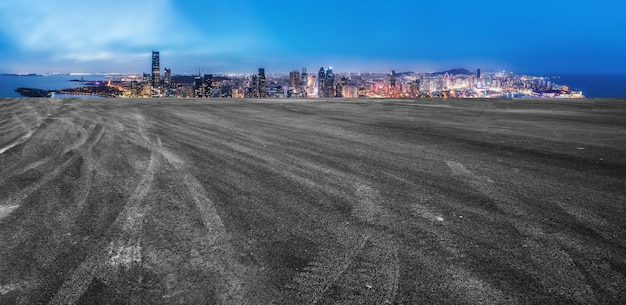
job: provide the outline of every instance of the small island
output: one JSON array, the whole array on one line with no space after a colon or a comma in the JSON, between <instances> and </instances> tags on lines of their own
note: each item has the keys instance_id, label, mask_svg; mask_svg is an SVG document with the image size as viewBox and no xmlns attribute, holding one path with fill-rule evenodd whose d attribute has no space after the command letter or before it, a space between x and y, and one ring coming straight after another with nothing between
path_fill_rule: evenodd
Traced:
<instances>
[{"instance_id":1,"label":"small island","mask_svg":"<svg viewBox=\"0 0 626 305\"><path fill-rule=\"evenodd\" d=\"M28 97L49 97L53 94L52 93L51 91L41 89L20 87L14 90L23 96Z\"/></svg>"}]
</instances>

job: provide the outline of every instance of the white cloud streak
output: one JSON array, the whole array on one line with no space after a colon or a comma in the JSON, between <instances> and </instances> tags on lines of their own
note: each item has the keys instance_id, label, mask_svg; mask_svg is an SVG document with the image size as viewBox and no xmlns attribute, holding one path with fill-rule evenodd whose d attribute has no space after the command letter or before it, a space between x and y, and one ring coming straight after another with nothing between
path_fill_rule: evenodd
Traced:
<instances>
[{"instance_id":1,"label":"white cloud streak","mask_svg":"<svg viewBox=\"0 0 626 305\"><path fill-rule=\"evenodd\" d=\"M136 56L140 53L144 54L152 49L165 44L185 43L194 33L170 13L170 0L133 1L113 0L101 2L71 0L67 1L26 0L22 1L3 2L0 6L0 29L22 53L35 53L52 60L64 60L77 63L84 62L109 60L123 56ZM176 34L184 31L185 35Z\"/></svg>"},{"instance_id":2,"label":"white cloud streak","mask_svg":"<svg viewBox=\"0 0 626 305\"><path fill-rule=\"evenodd\" d=\"M226 17L213 17L203 20L191 20L179 13L186 11L179 6L190 4L168 0L110 0L102 2L79 0L22 0L0 2L0 30L5 37L9 38L7 49L19 55L9 63L13 70L32 69L34 62L57 70L64 66L68 69L82 69L87 66L99 70L126 68L133 71L146 69L151 50L160 50L164 61L170 60L179 63L189 60L211 59L220 56L241 57L252 50L261 51L258 47L271 40L265 36L262 43L254 27L237 28L229 27L221 27Z\"/></svg>"}]
</instances>

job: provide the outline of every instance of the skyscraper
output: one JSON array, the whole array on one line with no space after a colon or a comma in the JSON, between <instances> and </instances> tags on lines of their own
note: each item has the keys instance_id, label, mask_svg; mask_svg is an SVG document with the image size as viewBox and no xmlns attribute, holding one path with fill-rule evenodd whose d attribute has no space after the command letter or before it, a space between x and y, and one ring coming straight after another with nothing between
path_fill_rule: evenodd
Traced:
<instances>
[{"instance_id":1,"label":"skyscraper","mask_svg":"<svg viewBox=\"0 0 626 305\"><path fill-rule=\"evenodd\" d=\"M318 97L325 97L324 94L324 90L325 74L325 69L322 67L321 67L318 73L318 80L317 78L318 84Z\"/></svg>"},{"instance_id":2,"label":"skyscraper","mask_svg":"<svg viewBox=\"0 0 626 305\"><path fill-rule=\"evenodd\" d=\"M290 72L290 87L294 88L295 89L299 89L299 86L301 81L300 76L300 72L297 70L293 70L295 71Z\"/></svg>"},{"instance_id":3,"label":"skyscraper","mask_svg":"<svg viewBox=\"0 0 626 305\"><path fill-rule=\"evenodd\" d=\"M152 67L151 84L153 87L157 87L160 83L160 56L158 51L153 51L152 54Z\"/></svg>"},{"instance_id":4,"label":"skyscraper","mask_svg":"<svg viewBox=\"0 0 626 305\"><path fill-rule=\"evenodd\" d=\"M259 68L258 77L258 96L259 98L263 98L267 97L266 77L264 68Z\"/></svg>"},{"instance_id":5,"label":"skyscraper","mask_svg":"<svg viewBox=\"0 0 626 305\"><path fill-rule=\"evenodd\" d=\"M254 98L258 97L258 79L257 75L252 75L250 81L250 87L248 91L248 97L250 97Z\"/></svg>"},{"instance_id":6,"label":"skyscraper","mask_svg":"<svg viewBox=\"0 0 626 305\"><path fill-rule=\"evenodd\" d=\"M302 68L301 78L301 91L303 95L303 97L306 97L307 95L307 85L308 77L306 68Z\"/></svg>"},{"instance_id":7,"label":"skyscraper","mask_svg":"<svg viewBox=\"0 0 626 305\"><path fill-rule=\"evenodd\" d=\"M165 68L164 68L164 84L167 86L171 85L171 69Z\"/></svg>"},{"instance_id":8,"label":"skyscraper","mask_svg":"<svg viewBox=\"0 0 626 305\"><path fill-rule=\"evenodd\" d=\"M326 70L324 82L324 97L335 97L334 75L334 74L331 67L330 68Z\"/></svg>"}]
</instances>

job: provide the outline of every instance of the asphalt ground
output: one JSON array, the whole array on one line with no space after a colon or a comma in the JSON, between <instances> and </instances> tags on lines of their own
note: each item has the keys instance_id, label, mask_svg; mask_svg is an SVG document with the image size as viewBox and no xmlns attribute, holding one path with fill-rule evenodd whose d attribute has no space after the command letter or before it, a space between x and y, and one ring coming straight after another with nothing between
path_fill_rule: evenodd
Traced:
<instances>
[{"instance_id":1,"label":"asphalt ground","mask_svg":"<svg viewBox=\"0 0 626 305\"><path fill-rule=\"evenodd\" d=\"M534 304L626 304L626 100L242 100L0 99L0 304Z\"/></svg>"}]
</instances>

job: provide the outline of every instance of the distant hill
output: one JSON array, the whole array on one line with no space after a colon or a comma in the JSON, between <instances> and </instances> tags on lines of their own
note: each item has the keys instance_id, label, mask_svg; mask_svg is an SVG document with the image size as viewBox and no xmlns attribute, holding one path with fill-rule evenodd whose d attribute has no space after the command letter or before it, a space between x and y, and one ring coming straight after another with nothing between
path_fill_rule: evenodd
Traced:
<instances>
[{"instance_id":1,"label":"distant hill","mask_svg":"<svg viewBox=\"0 0 626 305\"><path fill-rule=\"evenodd\" d=\"M407 75L411 75L415 74L415 72L409 71L405 72L399 72L395 74L396 76Z\"/></svg>"},{"instance_id":2,"label":"distant hill","mask_svg":"<svg viewBox=\"0 0 626 305\"><path fill-rule=\"evenodd\" d=\"M475 73L473 72L463 68L456 68L458 69L453 69L441 72L435 72L430 74L435 75L443 75L447 73L451 75L461 75L459 74L466 75L470 75Z\"/></svg>"}]
</instances>

